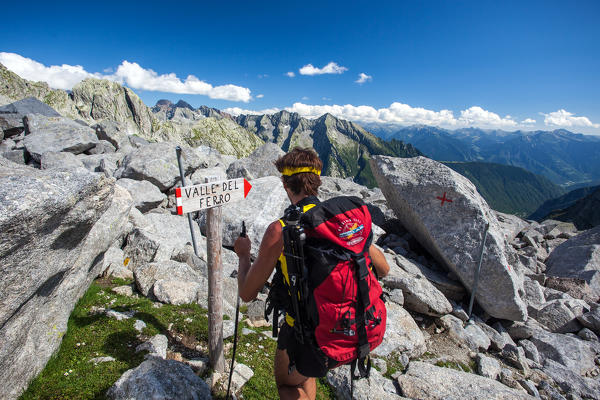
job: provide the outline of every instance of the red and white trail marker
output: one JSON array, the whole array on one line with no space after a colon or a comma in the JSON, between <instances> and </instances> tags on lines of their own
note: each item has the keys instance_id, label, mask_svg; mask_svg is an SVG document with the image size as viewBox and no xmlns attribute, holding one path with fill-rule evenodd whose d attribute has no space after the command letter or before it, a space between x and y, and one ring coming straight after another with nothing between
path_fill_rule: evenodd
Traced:
<instances>
[{"instance_id":1,"label":"red and white trail marker","mask_svg":"<svg viewBox=\"0 0 600 400\"><path fill-rule=\"evenodd\" d=\"M245 199L252 186L245 178L238 178L222 181L205 183L192 186L180 187L175 190L176 197L177 213L180 215L191 212L224 205Z\"/></svg>"}]
</instances>

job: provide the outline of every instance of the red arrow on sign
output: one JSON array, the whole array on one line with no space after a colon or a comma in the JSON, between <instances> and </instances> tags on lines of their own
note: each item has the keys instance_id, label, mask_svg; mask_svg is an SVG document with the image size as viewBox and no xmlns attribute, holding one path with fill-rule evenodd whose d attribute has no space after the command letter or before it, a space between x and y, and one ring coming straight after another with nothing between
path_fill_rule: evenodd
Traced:
<instances>
[{"instance_id":1,"label":"red arrow on sign","mask_svg":"<svg viewBox=\"0 0 600 400\"><path fill-rule=\"evenodd\" d=\"M252 187L252 186L244 177L244 198L246 198L248 194Z\"/></svg>"}]
</instances>

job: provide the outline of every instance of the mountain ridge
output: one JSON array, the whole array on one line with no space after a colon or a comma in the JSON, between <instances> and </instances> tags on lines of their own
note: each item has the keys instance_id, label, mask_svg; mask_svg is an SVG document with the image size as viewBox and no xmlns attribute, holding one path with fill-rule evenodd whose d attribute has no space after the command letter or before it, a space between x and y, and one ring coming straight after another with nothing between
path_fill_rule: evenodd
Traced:
<instances>
[{"instance_id":1,"label":"mountain ridge","mask_svg":"<svg viewBox=\"0 0 600 400\"><path fill-rule=\"evenodd\" d=\"M516 131L488 130L477 128L462 128L454 131L438 127L418 126L405 127L393 132L389 129L377 130L377 126L371 125L375 134L381 135L387 139L396 138L412 144L428 156L439 161L482 161L517 166L537 174L544 175L553 182L565 186L572 184L590 182L600 179L600 137L575 133L562 129L551 131Z\"/></svg>"}]
</instances>

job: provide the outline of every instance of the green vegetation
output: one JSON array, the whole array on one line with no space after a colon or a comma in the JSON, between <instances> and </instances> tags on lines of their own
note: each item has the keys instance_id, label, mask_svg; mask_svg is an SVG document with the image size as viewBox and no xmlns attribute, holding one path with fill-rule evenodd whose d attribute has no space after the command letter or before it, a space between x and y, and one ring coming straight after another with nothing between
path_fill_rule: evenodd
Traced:
<instances>
[{"instance_id":1,"label":"green vegetation","mask_svg":"<svg viewBox=\"0 0 600 400\"><path fill-rule=\"evenodd\" d=\"M505 165L480 162L445 162L446 165L467 178L474 184L481 195L492 208L499 211L525 217L529 215L534 211L545 201L559 196L565 193L563 189L542 176L534 174L521 168Z\"/></svg>"},{"instance_id":2,"label":"green vegetation","mask_svg":"<svg viewBox=\"0 0 600 400\"><path fill-rule=\"evenodd\" d=\"M175 349L187 358L209 356L196 349L207 349L207 312L196 304L178 306L165 304L159 305L144 297L131 297L119 295L111 291L113 287L132 283L121 279L115 279L109 282L101 280L94 282L77 304L68 321L68 328L60 348L47 364L44 370L31 383L21 400L38 399L104 399L106 392L124 372L139 365L143 361L144 353L135 353L136 347L148 338L159 333L166 335ZM270 328L263 328L255 333L241 336L241 322L236 362L244 363L254 371L254 376L242 389L244 398L277 399L277 394L272 368L276 342L266 336L262 332L270 333ZM135 311L135 317L119 321L97 311L100 307L122 312ZM335 395L325 380L318 380L318 399L334 399ZM133 326L136 319L144 321L147 327L139 334ZM91 363L92 358L112 356L116 361ZM224 391L213 394L216 399L225 399ZM175 342L171 341L175 335L182 339ZM233 337L225 341L232 343ZM207 371L203 379L211 372ZM231 359L226 359L228 366Z\"/></svg>"},{"instance_id":3,"label":"green vegetation","mask_svg":"<svg viewBox=\"0 0 600 400\"><path fill-rule=\"evenodd\" d=\"M383 376L389 379L393 379L393 375L400 371L403 372L405 371L407 366L403 364L400 360L399 354L394 353L383 359L386 361L387 369Z\"/></svg>"},{"instance_id":4,"label":"green vegetation","mask_svg":"<svg viewBox=\"0 0 600 400\"><path fill-rule=\"evenodd\" d=\"M435 363L436 366L441 367L454 369L462 372L473 373L475 367L474 362L470 363L470 365L467 365L461 362L447 361L439 361Z\"/></svg>"}]
</instances>

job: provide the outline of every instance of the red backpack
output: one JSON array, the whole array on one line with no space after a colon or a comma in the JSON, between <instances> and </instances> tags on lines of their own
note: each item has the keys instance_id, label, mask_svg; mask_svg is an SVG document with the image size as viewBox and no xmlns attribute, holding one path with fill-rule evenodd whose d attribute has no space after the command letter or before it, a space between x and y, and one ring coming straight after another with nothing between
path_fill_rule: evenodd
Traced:
<instances>
[{"instance_id":1,"label":"red backpack","mask_svg":"<svg viewBox=\"0 0 600 400\"><path fill-rule=\"evenodd\" d=\"M276 336L279 310L285 310L287 323L292 325L298 339L316 346L330 359L336 362L335 366L352 363L352 379L369 376L370 364L368 354L382 342L386 325L386 309L382 297L382 290L374 272L368 252L372 242L371 216L364 202L357 197L343 196L320 202L314 197L306 198L300 207L292 206L288 208L282 221L284 241L284 253L274 277L265 312L266 317L273 309L274 336ZM354 371L357 364L361 375L354 377Z\"/></svg>"}]
</instances>

